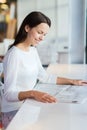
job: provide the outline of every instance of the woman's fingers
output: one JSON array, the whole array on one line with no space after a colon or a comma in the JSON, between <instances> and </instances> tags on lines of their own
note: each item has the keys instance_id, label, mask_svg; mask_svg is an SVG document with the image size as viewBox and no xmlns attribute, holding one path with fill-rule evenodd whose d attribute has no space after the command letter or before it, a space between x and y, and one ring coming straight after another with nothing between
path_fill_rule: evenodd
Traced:
<instances>
[{"instance_id":1,"label":"woman's fingers","mask_svg":"<svg viewBox=\"0 0 87 130\"><path fill-rule=\"evenodd\" d=\"M87 81L83 80L82 83L83 86L87 86Z\"/></svg>"},{"instance_id":2,"label":"woman's fingers","mask_svg":"<svg viewBox=\"0 0 87 130\"><path fill-rule=\"evenodd\" d=\"M42 92L38 91L33 91L34 97L36 100L46 103L49 102L47 103L57 102L57 99L56 98L52 96L47 93Z\"/></svg>"},{"instance_id":3,"label":"woman's fingers","mask_svg":"<svg viewBox=\"0 0 87 130\"><path fill-rule=\"evenodd\" d=\"M87 80L74 80L74 85L78 85L81 86L85 85L86 87L87 83Z\"/></svg>"},{"instance_id":4,"label":"woman's fingers","mask_svg":"<svg viewBox=\"0 0 87 130\"><path fill-rule=\"evenodd\" d=\"M46 94L45 93L42 97L42 98L44 101L49 103L56 102L58 100L56 98L50 95Z\"/></svg>"}]
</instances>

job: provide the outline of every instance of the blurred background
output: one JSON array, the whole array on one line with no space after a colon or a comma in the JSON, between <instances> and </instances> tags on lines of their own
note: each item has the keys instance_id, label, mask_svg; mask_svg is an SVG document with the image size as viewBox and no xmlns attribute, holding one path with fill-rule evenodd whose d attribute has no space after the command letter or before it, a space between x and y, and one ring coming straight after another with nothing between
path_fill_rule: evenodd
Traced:
<instances>
[{"instance_id":1,"label":"blurred background","mask_svg":"<svg viewBox=\"0 0 87 130\"><path fill-rule=\"evenodd\" d=\"M32 11L37 10L37 11L41 11L47 15L51 19L52 23L52 25L49 33L43 42L40 43L37 47L42 63L44 66L50 64L50 63L75 64L83 64L87 63L87 59L86 34L86 15L87 15L86 11L86 7L87 3L86 0L44 0L42 3L42 0L0 0L0 55L3 57L5 54L9 45L13 43L15 36L20 25L25 16Z\"/></svg>"}]
</instances>

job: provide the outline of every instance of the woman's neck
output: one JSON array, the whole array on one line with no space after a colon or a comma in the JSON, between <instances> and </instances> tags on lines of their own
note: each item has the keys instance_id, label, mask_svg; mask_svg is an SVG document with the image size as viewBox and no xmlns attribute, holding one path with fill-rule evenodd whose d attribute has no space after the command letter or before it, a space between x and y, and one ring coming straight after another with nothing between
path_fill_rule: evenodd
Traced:
<instances>
[{"instance_id":1,"label":"woman's neck","mask_svg":"<svg viewBox=\"0 0 87 130\"><path fill-rule=\"evenodd\" d=\"M29 51L29 49L30 45L28 43L24 42L23 43L19 43L19 44L15 46L23 50L24 51Z\"/></svg>"}]
</instances>

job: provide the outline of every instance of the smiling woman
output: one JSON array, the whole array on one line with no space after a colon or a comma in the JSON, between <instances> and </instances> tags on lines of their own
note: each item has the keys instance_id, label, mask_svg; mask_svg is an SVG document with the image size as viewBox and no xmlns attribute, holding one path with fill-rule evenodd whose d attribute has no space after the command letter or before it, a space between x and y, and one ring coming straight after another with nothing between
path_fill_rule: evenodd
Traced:
<instances>
[{"instance_id":1,"label":"smiling woman","mask_svg":"<svg viewBox=\"0 0 87 130\"><path fill-rule=\"evenodd\" d=\"M59 77L56 76L58 75L53 75L46 72L42 65L37 51L36 46L39 42L43 41L45 36L48 32L51 26L51 21L48 16L47 16L41 12L37 11L33 11L26 16L23 21L15 38L14 42L9 48L9 49L6 54L3 61L4 77L4 92L2 95L2 118L3 124L5 128L7 127L9 123L12 119L23 103L25 99L32 99L36 100L40 102L47 103L54 103L58 100L56 98L49 94L48 93L36 90L34 90L34 88L38 80L43 83L62 84L63 84L84 85L82 81L83 80L76 80Z\"/></svg>"}]
</instances>

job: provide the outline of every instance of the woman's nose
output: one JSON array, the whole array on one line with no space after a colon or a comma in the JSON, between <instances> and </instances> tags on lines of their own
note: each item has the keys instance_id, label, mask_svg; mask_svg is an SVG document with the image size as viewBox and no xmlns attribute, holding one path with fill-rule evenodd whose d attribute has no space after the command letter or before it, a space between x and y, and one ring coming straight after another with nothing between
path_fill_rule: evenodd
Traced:
<instances>
[{"instance_id":1,"label":"woman's nose","mask_svg":"<svg viewBox=\"0 0 87 130\"><path fill-rule=\"evenodd\" d=\"M41 35L39 39L41 40L45 39L44 38L43 34L42 37Z\"/></svg>"}]
</instances>

